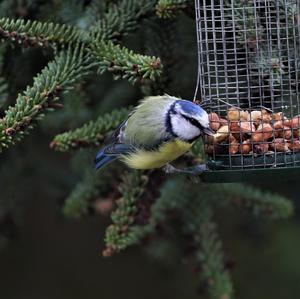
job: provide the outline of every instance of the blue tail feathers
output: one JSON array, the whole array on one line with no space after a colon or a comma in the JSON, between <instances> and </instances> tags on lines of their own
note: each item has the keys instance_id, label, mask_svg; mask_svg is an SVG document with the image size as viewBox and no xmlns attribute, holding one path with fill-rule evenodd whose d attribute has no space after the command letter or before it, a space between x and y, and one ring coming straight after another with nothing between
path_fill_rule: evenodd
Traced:
<instances>
[{"instance_id":1,"label":"blue tail feathers","mask_svg":"<svg viewBox=\"0 0 300 299\"><path fill-rule=\"evenodd\" d=\"M111 162L119 158L120 156L127 155L135 151L135 147L131 145L119 143L120 144L112 144L108 145L100 150L97 155L95 161L95 167L96 169L100 169Z\"/></svg>"},{"instance_id":2,"label":"blue tail feathers","mask_svg":"<svg viewBox=\"0 0 300 299\"><path fill-rule=\"evenodd\" d=\"M106 165L115 160L119 157L115 156L112 156L105 154L105 148L103 149L101 149L98 153L95 160L95 166L96 170L98 170L102 168Z\"/></svg>"}]
</instances>

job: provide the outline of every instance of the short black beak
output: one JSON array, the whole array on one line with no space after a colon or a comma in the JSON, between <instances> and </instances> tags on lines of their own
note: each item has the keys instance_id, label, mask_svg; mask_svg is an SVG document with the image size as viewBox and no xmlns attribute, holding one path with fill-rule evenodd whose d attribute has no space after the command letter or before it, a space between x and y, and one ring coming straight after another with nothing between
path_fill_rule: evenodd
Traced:
<instances>
[{"instance_id":1,"label":"short black beak","mask_svg":"<svg viewBox=\"0 0 300 299\"><path fill-rule=\"evenodd\" d=\"M210 136L212 136L216 133L209 127L203 129L203 133Z\"/></svg>"}]
</instances>

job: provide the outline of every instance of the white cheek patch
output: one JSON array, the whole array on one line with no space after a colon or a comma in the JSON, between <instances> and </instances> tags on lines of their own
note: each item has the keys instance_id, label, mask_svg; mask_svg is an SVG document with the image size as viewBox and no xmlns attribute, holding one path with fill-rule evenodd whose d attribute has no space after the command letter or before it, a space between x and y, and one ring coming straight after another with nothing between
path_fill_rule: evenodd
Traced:
<instances>
[{"instance_id":1,"label":"white cheek patch","mask_svg":"<svg viewBox=\"0 0 300 299\"><path fill-rule=\"evenodd\" d=\"M173 131L178 137L183 139L186 140L191 140L199 136L201 133L199 129L191 124L191 123L184 118L178 114L176 114L171 116L171 123Z\"/></svg>"}]
</instances>

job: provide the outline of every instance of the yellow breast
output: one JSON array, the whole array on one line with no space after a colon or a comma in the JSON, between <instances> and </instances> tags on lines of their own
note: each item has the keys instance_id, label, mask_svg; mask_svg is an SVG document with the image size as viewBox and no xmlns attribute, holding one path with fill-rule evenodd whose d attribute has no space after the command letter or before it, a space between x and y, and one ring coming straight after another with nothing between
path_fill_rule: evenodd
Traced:
<instances>
[{"instance_id":1,"label":"yellow breast","mask_svg":"<svg viewBox=\"0 0 300 299\"><path fill-rule=\"evenodd\" d=\"M122 160L130 167L136 169L148 169L159 168L176 159L180 156L189 151L193 144L177 140L171 142L163 144L158 150L150 151L143 150L139 150L133 154L123 157Z\"/></svg>"}]
</instances>

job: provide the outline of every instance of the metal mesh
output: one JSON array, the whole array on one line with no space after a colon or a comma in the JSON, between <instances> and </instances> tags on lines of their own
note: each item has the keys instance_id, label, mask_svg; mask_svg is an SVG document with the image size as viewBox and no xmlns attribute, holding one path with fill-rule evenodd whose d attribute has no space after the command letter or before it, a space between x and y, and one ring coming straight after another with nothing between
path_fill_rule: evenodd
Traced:
<instances>
[{"instance_id":1,"label":"metal mesh","mask_svg":"<svg viewBox=\"0 0 300 299\"><path fill-rule=\"evenodd\" d=\"M299 128L289 126L288 121L300 114L299 92L300 88L300 4L298 0L195 0L199 63L198 72L198 83L194 98L212 99L215 104L212 110L220 117L227 118L229 130L228 139L219 143L208 139L205 146L210 147L209 155L210 161L215 163L215 168L219 165L224 169L289 166L297 166L300 162L299 150L295 145L299 140ZM250 131L246 134L237 129L233 130L234 125L228 118L228 110L235 108L239 111L248 113L250 116L236 120L240 126L243 121L250 123ZM260 127L263 136L268 124L273 128L272 136L259 141L252 137ZM251 111L260 111L262 115L266 113L270 115L270 121L253 121ZM250 145L250 152L243 153L240 146L247 141ZM269 143L268 150L260 151L255 149L261 144ZM275 129L274 124L280 120L284 125L280 132ZM286 147L284 151L275 143L279 141L279 135ZM235 154L231 149L232 139L239 149ZM289 138L288 129L293 133Z\"/></svg>"}]
</instances>

